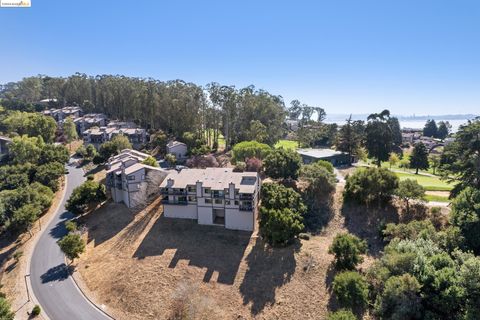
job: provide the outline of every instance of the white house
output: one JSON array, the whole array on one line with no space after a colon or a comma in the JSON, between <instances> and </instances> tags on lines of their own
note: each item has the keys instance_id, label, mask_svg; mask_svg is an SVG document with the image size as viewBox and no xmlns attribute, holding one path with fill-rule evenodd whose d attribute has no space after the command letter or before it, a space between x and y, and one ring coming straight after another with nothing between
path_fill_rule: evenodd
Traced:
<instances>
[{"instance_id":1,"label":"white house","mask_svg":"<svg viewBox=\"0 0 480 320\"><path fill-rule=\"evenodd\" d=\"M228 229L253 231L255 226L261 181L257 173L253 172L233 172L231 168L207 168L205 169L184 169L180 172L172 171L161 184L161 192L164 196L163 203L165 217L176 218L195 219L199 224L223 226Z\"/></svg>"},{"instance_id":2,"label":"white house","mask_svg":"<svg viewBox=\"0 0 480 320\"><path fill-rule=\"evenodd\" d=\"M122 202L129 208L140 206L145 204L152 195L158 194L160 185L169 172L159 168L146 165L142 163L149 155L130 149L125 149L120 154L109 159L107 164L106 187L111 193L112 198L114 202Z\"/></svg>"},{"instance_id":3,"label":"white house","mask_svg":"<svg viewBox=\"0 0 480 320\"><path fill-rule=\"evenodd\" d=\"M177 141L170 141L166 146L166 153L169 154L173 154L178 159L182 159L186 158L187 154L187 145L184 143Z\"/></svg>"}]
</instances>

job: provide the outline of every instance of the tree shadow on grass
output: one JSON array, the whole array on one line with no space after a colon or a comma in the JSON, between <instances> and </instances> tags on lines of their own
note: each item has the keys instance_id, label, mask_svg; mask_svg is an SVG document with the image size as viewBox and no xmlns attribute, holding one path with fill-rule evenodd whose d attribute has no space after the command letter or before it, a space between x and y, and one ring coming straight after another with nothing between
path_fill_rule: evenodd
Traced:
<instances>
[{"instance_id":1,"label":"tree shadow on grass","mask_svg":"<svg viewBox=\"0 0 480 320\"><path fill-rule=\"evenodd\" d=\"M73 266L68 266L64 263L63 263L49 269L48 271L41 275L41 279L42 283L46 283L56 281L62 281L66 279L72 274L73 270Z\"/></svg>"},{"instance_id":2,"label":"tree shadow on grass","mask_svg":"<svg viewBox=\"0 0 480 320\"><path fill-rule=\"evenodd\" d=\"M375 205L370 206L360 205L353 203L344 203L341 209L341 213L345 218L345 225L349 232L367 241L368 247L368 253L374 257L379 257L383 249L385 244L382 238L381 233L386 223L399 223L399 214L397 208L389 203L383 207Z\"/></svg>"},{"instance_id":3,"label":"tree shadow on grass","mask_svg":"<svg viewBox=\"0 0 480 320\"><path fill-rule=\"evenodd\" d=\"M254 246L246 259L248 268L242 283L240 286L240 291L243 297L243 301L244 305L251 303L251 312L254 316L258 314L268 305L272 305L276 302L275 295L276 289L289 282L295 272L296 266L295 253L301 248L301 244L298 240L290 246L283 248L272 248L266 245L264 241L258 238Z\"/></svg>"},{"instance_id":4,"label":"tree shadow on grass","mask_svg":"<svg viewBox=\"0 0 480 320\"><path fill-rule=\"evenodd\" d=\"M202 280L209 283L215 271L218 273L217 283L233 285L241 261L250 240L251 232L228 230L221 227L213 226L198 225L195 220L166 218L162 215L155 222L144 238L142 242L133 255L135 258L142 259L146 257L163 255L166 250L175 249L175 253L169 265L169 268L175 268L180 260L187 260L189 265L207 269Z\"/></svg>"}]
</instances>

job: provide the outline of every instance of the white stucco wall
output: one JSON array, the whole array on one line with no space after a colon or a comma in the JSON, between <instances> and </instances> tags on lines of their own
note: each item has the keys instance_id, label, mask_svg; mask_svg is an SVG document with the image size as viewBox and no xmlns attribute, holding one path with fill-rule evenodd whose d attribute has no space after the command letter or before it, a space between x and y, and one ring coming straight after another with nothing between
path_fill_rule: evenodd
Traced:
<instances>
[{"instance_id":1,"label":"white stucco wall","mask_svg":"<svg viewBox=\"0 0 480 320\"><path fill-rule=\"evenodd\" d=\"M225 209L225 227L228 229L240 230L249 231L253 231L254 227L253 222L253 212L245 211L241 211L237 209Z\"/></svg>"},{"instance_id":2,"label":"white stucco wall","mask_svg":"<svg viewBox=\"0 0 480 320\"><path fill-rule=\"evenodd\" d=\"M198 223L201 224L208 225L212 225L213 223L213 219L212 208L210 207L198 207Z\"/></svg>"},{"instance_id":3,"label":"white stucco wall","mask_svg":"<svg viewBox=\"0 0 480 320\"><path fill-rule=\"evenodd\" d=\"M174 218L195 219L197 219L197 209L196 205L171 205L165 204L163 205L164 209L164 215L165 217Z\"/></svg>"},{"instance_id":4,"label":"white stucco wall","mask_svg":"<svg viewBox=\"0 0 480 320\"><path fill-rule=\"evenodd\" d=\"M167 153L169 153L173 154L178 158L182 158L186 157L187 152L187 148L186 145L176 145L172 147L167 147Z\"/></svg>"}]
</instances>

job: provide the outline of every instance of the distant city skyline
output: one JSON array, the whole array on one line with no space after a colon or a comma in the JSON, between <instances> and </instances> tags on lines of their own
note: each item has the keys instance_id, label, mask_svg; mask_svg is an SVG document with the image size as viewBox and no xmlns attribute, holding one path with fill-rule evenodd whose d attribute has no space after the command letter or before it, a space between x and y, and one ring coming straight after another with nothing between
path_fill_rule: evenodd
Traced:
<instances>
[{"instance_id":1,"label":"distant city skyline","mask_svg":"<svg viewBox=\"0 0 480 320\"><path fill-rule=\"evenodd\" d=\"M180 79L202 85L212 82L241 87L252 85L283 97L287 106L293 98L313 106L323 107L328 114L370 113L386 109L397 115L480 114L480 2L476 1L384 1L379 0L334 2L330 1L223 1L142 2L141 6L110 1L72 1L32 0L32 8L0 8L0 20L3 26L0 56L0 84L39 74L66 76L79 72L90 75L105 74L119 74L135 77L151 77L162 81Z\"/></svg>"}]
</instances>

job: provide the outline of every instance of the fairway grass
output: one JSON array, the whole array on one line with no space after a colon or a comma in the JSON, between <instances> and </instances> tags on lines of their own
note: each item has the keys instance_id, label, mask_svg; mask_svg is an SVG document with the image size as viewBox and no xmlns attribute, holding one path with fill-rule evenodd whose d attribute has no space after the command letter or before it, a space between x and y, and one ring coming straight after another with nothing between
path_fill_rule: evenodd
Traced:
<instances>
[{"instance_id":1,"label":"fairway grass","mask_svg":"<svg viewBox=\"0 0 480 320\"><path fill-rule=\"evenodd\" d=\"M449 202L451 201L447 197L435 195L426 194L428 195L425 195L425 200L429 202Z\"/></svg>"},{"instance_id":2,"label":"fairway grass","mask_svg":"<svg viewBox=\"0 0 480 320\"><path fill-rule=\"evenodd\" d=\"M415 180L421 185L428 191L449 191L453 189L453 184L449 183L446 181L441 180L437 177L429 176L418 174L419 175L407 173L394 172L401 179L399 180L411 179Z\"/></svg>"}]
</instances>

